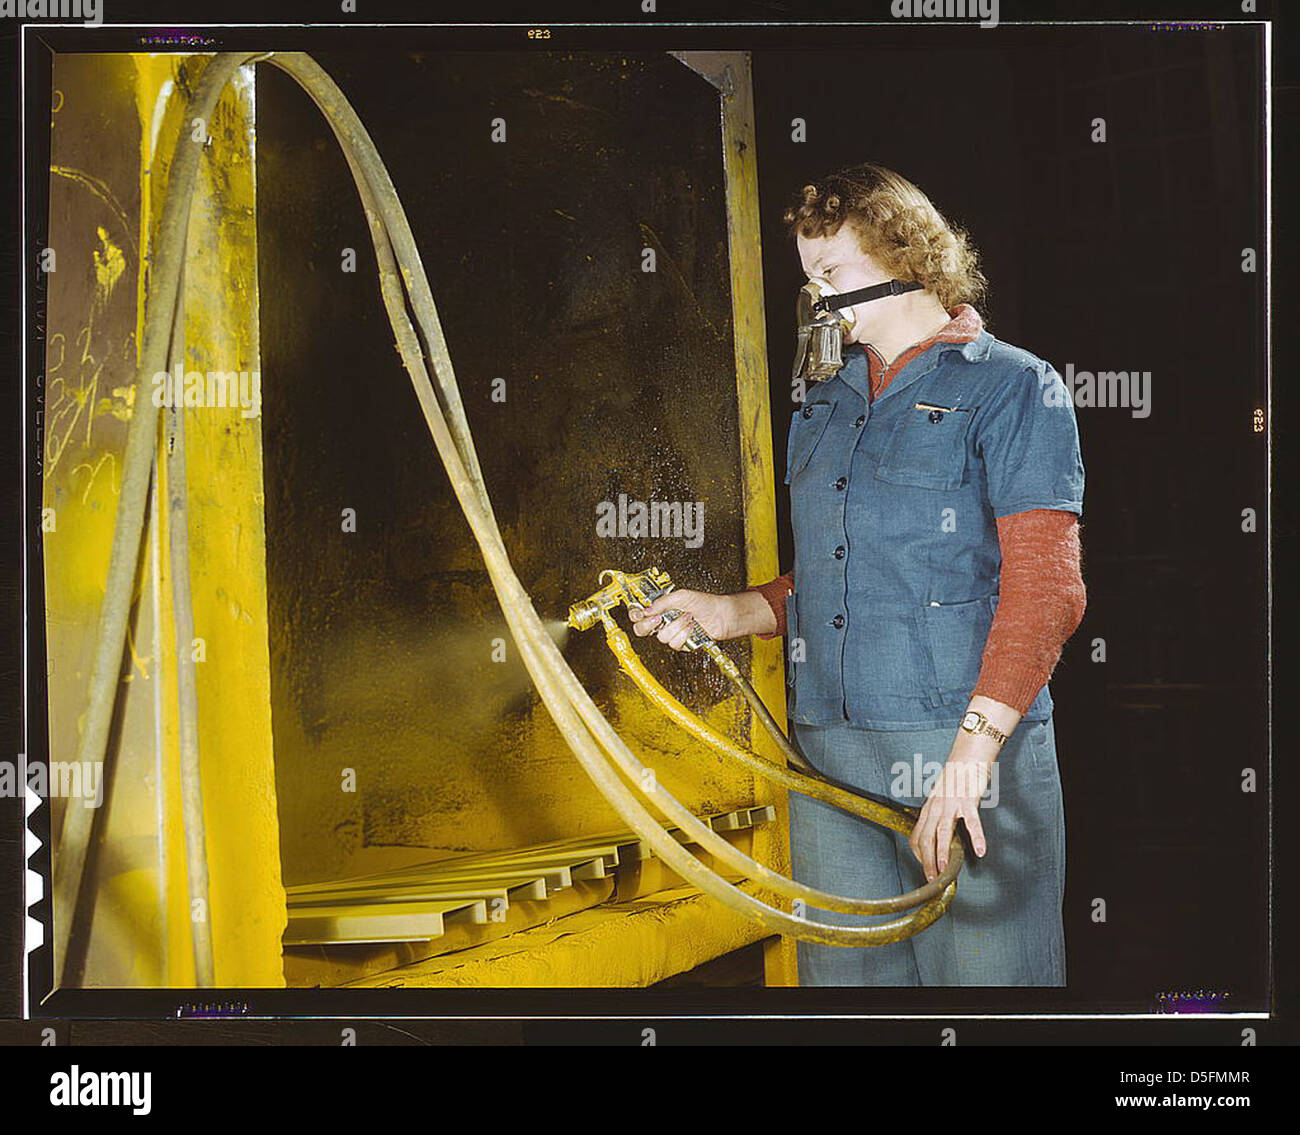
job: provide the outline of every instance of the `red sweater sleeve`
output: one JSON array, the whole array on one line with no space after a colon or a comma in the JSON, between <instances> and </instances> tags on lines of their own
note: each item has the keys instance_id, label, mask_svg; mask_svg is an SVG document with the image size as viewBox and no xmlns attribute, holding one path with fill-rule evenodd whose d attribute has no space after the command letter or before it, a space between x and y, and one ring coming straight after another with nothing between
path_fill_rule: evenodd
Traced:
<instances>
[{"instance_id":1,"label":"red sweater sleeve","mask_svg":"<svg viewBox=\"0 0 1300 1135\"><path fill-rule=\"evenodd\" d=\"M997 526L1002 559L999 603L985 644L980 675L973 693L993 698L1024 713L1055 668L1064 645L1081 622L1086 606L1086 591L1082 575L1078 517L1063 510L1033 509L998 519Z\"/></svg>"},{"instance_id":2,"label":"red sweater sleeve","mask_svg":"<svg viewBox=\"0 0 1300 1135\"><path fill-rule=\"evenodd\" d=\"M794 577L792 571L764 584L751 586L746 590L759 592L765 598L772 609L776 618L777 628L775 632L756 636L762 639L768 639L785 635L787 629L785 599L794 589Z\"/></svg>"}]
</instances>

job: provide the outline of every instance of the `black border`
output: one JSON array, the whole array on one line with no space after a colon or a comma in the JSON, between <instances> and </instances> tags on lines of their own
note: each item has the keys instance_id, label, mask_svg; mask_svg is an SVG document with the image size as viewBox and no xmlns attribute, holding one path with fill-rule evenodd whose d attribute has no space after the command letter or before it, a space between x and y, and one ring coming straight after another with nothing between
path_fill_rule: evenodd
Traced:
<instances>
[{"instance_id":1,"label":"black border","mask_svg":"<svg viewBox=\"0 0 1300 1135\"><path fill-rule=\"evenodd\" d=\"M1245 1026L1259 1029L1261 1041L1294 1038L1295 973L1287 965L1293 941L1294 828L1283 805L1293 772L1287 760L1290 750L1272 730L1275 847L1273 1011L1269 1020L1162 1018L1151 1020L961 1020L965 1013L1043 1012L1043 998L1051 998L1052 1013L1147 1013L1150 1005L1077 1006L1071 1010L1059 991L1005 990L909 990L909 1011L871 1005L894 995L868 990L764 990L760 1004L751 995L723 991L671 995L651 991L411 990L236 990L204 991L66 990L31 1008L30 1031L44 1018L174 1020L179 1013L202 1013L213 1001L231 1007L245 1021L222 1021L226 1028L254 1027L252 1018L319 1017L327 1010L321 997L339 997L338 1016L356 1024L370 1017L407 1018L438 1017L448 1026L455 1017L522 1020L523 1038L562 1043L578 1022L523 1020L527 1018L597 1018L613 1015L623 1020L586 1021L585 1035L608 1037L599 1043L641 1043L627 1038L627 1026L661 1018L666 1027L729 1037L736 1044L738 1026L763 1031L782 1030L800 1043L834 1043L833 1036L861 1038L851 1043L933 1044L940 1019L957 1023L964 1033L976 1027L986 1043L1045 1043L1068 1034L1076 1043L1111 1045L1142 1037L1161 1044L1241 1044L1234 1036ZM574 27L565 30L563 43L551 41L547 49L593 49L617 40L619 46L653 49L790 47L794 34L807 49L842 42L843 28L791 29L789 20L868 21L863 9L888 10L884 1L874 4L659 4L659 16L636 20L639 4L629 3L625 28ZM1273 255L1270 267L1274 313L1295 293L1294 219L1282 210L1297 198L1294 160L1287 160L1295 130L1298 93L1292 40L1282 40L1281 11L1273 28ZM1036 24L1056 19L1088 23L1108 19L1136 22L1186 20L1249 22L1269 19L1272 5L1261 2L1258 17L1234 16L1235 3L1144 3L1142 20L1135 19L1130 4L1071 4L1002 0L1000 16L1004 24L1028 16ZM1285 493L1280 466L1292 394L1288 379L1295 343L1291 336L1273 339L1273 485L1271 543L1275 551L1290 550L1296 537L1296 518ZM139 22L174 28L200 20L178 20L174 5L117 4L103 0L106 23L93 31L74 29L57 33L60 50L138 49L141 31L110 27L110 22ZM12 517L28 535L26 571L32 608L22 613L21 582L9 568L0 583L6 616L17 611L20 625L25 617L31 659L43 657L42 602L39 518L23 517ZM18 334L26 334L30 360L40 359L39 319L19 330L19 264L27 275L30 311L40 313L39 275L32 270L18 240L11 240L2 254L12 307L6 304L4 364L16 365ZM228 3L210 17L221 21L263 23L260 29L221 29L220 42L211 48L303 46L304 35L319 36L331 29L266 26L265 4ZM17 1016L21 1010L15 980L21 972L21 916L15 928L7 917L0 924L0 991L6 999L3 1014ZM1273 690L1288 691L1291 660L1280 617L1291 599L1286 573L1274 560ZM519 28L459 27L432 32L430 45L495 48L521 45ZM548 23L559 4L483 4L479 20ZM0 838L0 900L9 897L12 880L22 871L20 844L6 821ZM925 1014L930 1020L720 1020L733 1014L749 1019L754 1014L816 1014L879 1013L890 1019ZM28 230L35 248L45 222L45 183L28 180ZM14 113L4 117L4 128L18 141L17 41L4 29L5 62L15 66L8 88ZM361 2L365 22L416 22L435 17L400 13L400 5ZM30 83L25 96L28 122L48 120L48 84ZM664 27L668 21L700 22L721 17L731 21L778 21L786 27ZM26 721L30 753L46 749L44 714L32 713ZM588 4L566 18L608 23L616 18L608 4ZM307 21L323 18L320 4L277 4L276 17L287 22L296 8ZM29 704L42 706L45 695L44 666L27 670ZM40 473L32 462L25 471L29 500L40 500ZM43 963L33 965L33 978L47 989L51 973L46 949ZM21 801L2 800L0 813L22 822ZM38 144L49 137L30 132L31 168L40 169ZM20 465L19 448L4 443L0 460ZM35 452L35 420L25 422L28 452ZM35 43L29 41L29 79L37 70ZM936 35L934 25L916 23L917 35ZM177 1023L177 1028L203 1028L213 1022ZM16 689L23 663L9 668ZM166 12L165 23L149 13L154 6ZM955 1011L953 992L961 992L962 1008ZM1273 318L1274 334L1289 321ZM20 173L14 168L10 189L16 189ZM10 752L21 749L21 729ZM38 852L48 873L48 851ZM548 19L537 19L537 9L545 7ZM479 1027L464 1019L466 1031ZM53 39L51 27L40 38ZM36 833L48 843L48 831Z\"/></svg>"}]
</instances>

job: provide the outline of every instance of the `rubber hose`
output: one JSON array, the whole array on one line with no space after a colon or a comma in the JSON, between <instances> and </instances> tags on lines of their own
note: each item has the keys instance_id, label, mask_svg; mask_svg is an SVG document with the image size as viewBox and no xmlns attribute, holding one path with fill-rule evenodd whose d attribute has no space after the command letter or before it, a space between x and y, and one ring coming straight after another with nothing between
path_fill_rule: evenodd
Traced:
<instances>
[{"instance_id":1,"label":"rubber hose","mask_svg":"<svg viewBox=\"0 0 1300 1135\"><path fill-rule=\"evenodd\" d=\"M901 804L887 797L878 797L830 776L813 766L794 745L776 721L749 680L738 673L727 675L737 687L769 735L789 762L797 755L800 759L796 767L807 776L901 815L905 815L914 822L919 813L919 809Z\"/></svg>"},{"instance_id":2,"label":"rubber hose","mask_svg":"<svg viewBox=\"0 0 1300 1135\"><path fill-rule=\"evenodd\" d=\"M193 658L194 622L189 562L188 501L184 409L173 404L167 409L165 458L167 503L169 514L169 573L171 577L176 661L178 742L182 821L185 847L191 935L196 987L209 988L216 985L200 764L196 665ZM170 353L171 373L184 364L184 277L182 272L174 313Z\"/></svg>"},{"instance_id":3,"label":"rubber hose","mask_svg":"<svg viewBox=\"0 0 1300 1135\"><path fill-rule=\"evenodd\" d=\"M692 735L741 765L783 787L821 801L847 813L906 835L910 833L919 810L894 803L887 805L826 780L809 777L795 770L786 769L731 741L715 731L672 696L645 668L625 632L607 619L607 640L623 671L631 678L654 705ZM918 889L887 899L852 899L852 905L826 907L851 913L881 914L910 909L935 897L956 878L964 860L963 854L953 853L944 872Z\"/></svg>"},{"instance_id":4,"label":"rubber hose","mask_svg":"<svg viewBox=\"0 0 1300 1135\"><path fill-rule=\"evenodd\" d=\"M708 638L702 650L745 697L747 702L761 711L759 717L789 760L800 757L799 768L787 770L718 733L676 699L652 676L632 646L630 638L618 626L608 611L601 611L607 644L625 672L654 706L700 740L728 758L789 789L811 797L851 814L904 834L910 834L920 810L887 798L878 798L827 776L808 763L787 739L748 680L715 641ZM936 879L911 892L890 899L868 900L879 913L907 909L938 894L959 872L965 857L958 836L953 834L957 850L942 873ZM850 908L831 908L865 912L861 905Z\"/></svg>"}]
</instances>

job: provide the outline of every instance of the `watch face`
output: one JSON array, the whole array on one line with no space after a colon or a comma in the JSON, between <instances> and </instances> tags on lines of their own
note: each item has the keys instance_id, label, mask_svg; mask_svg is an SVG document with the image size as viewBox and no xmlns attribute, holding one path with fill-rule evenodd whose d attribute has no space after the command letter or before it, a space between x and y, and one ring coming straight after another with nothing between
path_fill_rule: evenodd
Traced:
<instances>
[{"instance_id":1,"label":"watch face","mask_svg":"<svg viewBox=\"0 0 1300 1135\"><path fill-rule=\"evenodd\" d=\"M969 711L964 717L962 723L962 727L969 731L973 731L979 727L981 719L980 715L975 711Z\"/></svg>"}]
</instances>

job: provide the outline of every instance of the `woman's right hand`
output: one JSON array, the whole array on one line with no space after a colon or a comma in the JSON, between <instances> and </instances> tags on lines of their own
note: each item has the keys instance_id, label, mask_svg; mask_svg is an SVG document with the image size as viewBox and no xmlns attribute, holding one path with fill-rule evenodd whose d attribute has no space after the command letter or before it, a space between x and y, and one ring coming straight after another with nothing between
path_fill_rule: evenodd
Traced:
<instances>
[{"instance_id":1,"label":"woman's right hand","mask_svg":"<svg viewBox=\"0 0 1300 1135\"><path fill-rule=\"evenodd\" d=\"M677 589L657 599L645 608L629 610L634 632L642 638L656 633L660 641L676 650L682 649L694 625L698 625L714 640L721 641L758 633L772 633L777 629L776 618L766 599L758 592L749 591L730 595L721 595L683 589ZM662 623L662 615L669 610L680 610L682 615L668 623Z\"/></svg>"}]
</instances>

